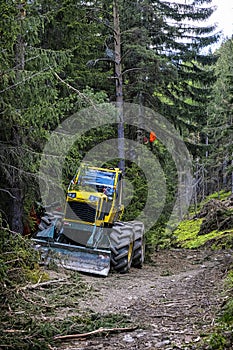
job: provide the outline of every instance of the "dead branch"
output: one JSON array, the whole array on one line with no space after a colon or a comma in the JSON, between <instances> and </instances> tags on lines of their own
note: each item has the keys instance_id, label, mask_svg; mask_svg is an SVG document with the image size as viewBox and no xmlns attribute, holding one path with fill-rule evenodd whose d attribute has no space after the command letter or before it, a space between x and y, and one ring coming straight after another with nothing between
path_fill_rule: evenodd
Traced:
<instances>
[{"instance_id":1,"label":"dead branch","mask_svg":"<svg viewBox=\"0 0 233 350\"><path fill-rule=\"evenodd\" d=\"M59 335L54 337L55 340L65 340L77 338L81 338L89 336L96 334L102 333L119 332L133 331L137 329L137 326L133 327L117 328L104 328L102 327L96 330L90 332L79 334L72 334L68 335L60 336Z\"/></svg>"},{"instance_id":2,"label":"dead branch","mask_svg":"<svg viewBox=\"0 0 233 350\"><path fill-rule=\"evenodd\" d=\"M23 330L9 329L3 330L4 333L24 333L27 331Z\"/></svg>"},{"instance_id":3,"label":"dead branch","mask_svg":"<svg viewBox=\"0 0 233 350\"><path fill-rule=\"evenodd\" d=\"M58 80L65 85L70 89L78 94L80 97L81 98L85 100L89 103L94 107L95 110L96 108L96 106L91 98L90 98L85 94L81 92L77 89L65 81L53 70L53 73Z\"/></svg>"},{"instance_id":4,"label":"dead branch","mask_svg":"<svg viewBox=\"0 0 233 350\"><path fill-rule=\"evenodd\" d=\"M29 284L17 290L19 291L21 290L34 289L46 286L57 283L66 282L67 282L67 279L66 279L62 278L64 279L51 280L44 282L33 284Z\"/></svg>"},{"instance_id":5,"label":"dead branch","mask_svg":"<svg viewBox=\"0 0 233 350\"><path fill-rule=\"evenodd\" d=\"M165 314L156 314L158 315L153 315L153 317L160 318L166 317L167 318L172 318L176 319L177 317L177 315Z\"/></svg>"},{"instance_id":6,"label":"dead branch","mask_svg":"<svg viewBox=\"0 0 233 350\"><path fill-rule=\"evenodd\" d=\"M16 199L16 197L12 195L10 191L0 188L0 191L7 192L5 193L9 194L10 197L14 199Z\"/></svg>"},{"instance_id":7,"label":"dead branch","mask_svg":"<svg viewBox=\"0 0 233 350\"><path fill-rule=\"evenodd\" d=\"M14 259L4 262L6 264L10 264L18 261L22 261L22 259L20 258L16 258L18 259Z\"/></svg>"},{"instance_id":8,"label":"dead branch","mask_svg":"<svg viewBox=\"0 0 233 350\"><path fill-rule=\"evenodd\" d=\"M36 305L42 308L43 307L47 308L52 309L56 307L55 305L49 305L46 303L43 304L36 302L33 300L29 298L21 291L21 294L25 300L26 301L34 305Z\"/></svg>"},{"instance_id":9,"label":"dead branch","mask_svg":"<svg viewBox=\"0 0 233 350\"><path fill-rule=\"evenodd\" d=\"M123 72L122 75L122 76L127 73L134 71L138 71L143 69L142 68L138 68L136 67L134 68L128 69Z\"/></svg>"},{"instance_id":10,"label":"dead branch","mask_svg":"<svg viewBox=\"0 0 233 350\"><path fill-rule=\"evenodd\" d=\"M75 92L84 100L92 106L94 110L98 112L97 104L89 97L84 93L81 92L77 89L62 79L57 73L53 71L53 73L58 80L65 85L70 89Z\"/></svg>"},{"instance_id":11,"label":"dead branch","mask_svg":"<svg viewBox=\"0 0 233 350\"><path fill-rule=\"evenodd\" d=\"M8 228L7 228L0 226L1 230L8 231L10 233L14 234L15 235L19 235L19 233L11 230ZM7 254L8 254L8 252L4 253ZM9 253L11 253L10 251Z\"/></svg>"},{"instance_id":12,"label":"dead branch","mask_svg":"<svg viewBox=\"0 0 233 350\"><path fill-rule=\"evenodd\" d=\"M77 89L68 83L63 80L54 70L53 73L58 80L64 84L69 88L75 92L81 97L88 100L89 103L89 99L85 96L86 95L82 93Z\"/></svg>"}]
</instances>

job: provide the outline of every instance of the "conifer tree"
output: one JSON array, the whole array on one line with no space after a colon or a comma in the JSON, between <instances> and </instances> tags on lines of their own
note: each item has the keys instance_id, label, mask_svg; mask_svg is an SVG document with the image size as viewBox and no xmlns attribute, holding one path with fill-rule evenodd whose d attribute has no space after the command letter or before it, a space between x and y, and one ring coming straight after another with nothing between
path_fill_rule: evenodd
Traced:
<instances>
[{"instance_id":1,"label":"conifer tree","mask_svg":"<svg viewBox=\"0 0 233 350\"><path fill-rule=\"evenodd\" d=\"M206 121L206 115L202 114L206 104L206 98L209 94L209 86L213 81L213 75L211 70L206 70L205 66L214 61L213 55L202 55L202 49L215 42L219 36L215 31L215 26L201 26L201 22L205 21L214 11L210 0L182 1L138 0L131 1L125 0L119 0L119 13L121 33L122 69L124 101L142 103L154 109L169 118L182 132L198 134L197 126L199 122L203 126ZM112 7L110 1L103 1L101 6L99 1L93 1L96 5L96 14L103 26L104 33L108 32L107 49L108 54L114 53ZM93 60L96 69L102 65L113 67L114 62L110 59L105 61L93 55ZM107 93L112 93L112 87L108 84Z\"/></svg>"},{"instance_id":2,"label":"conifer tree","mask_svg":"<svg viewBox=\"0 0 233 350\"><path fill-rule=\"evenodd\" d=\"M232 140L233 122L233 43L233 39L228 39L220 48L217 52L218 58L215 68L216 81L213 87L211 97L208 108L208 123L205 129L209 142L208 156L206 160L208 168L208 191L214 191L223 189L232 191L232 174L233 144Z\"/></svg>"},{"instance_id":3,"label":"conifer tree","mask_svg":"<svg viewBox=\"0 0 233 350\"><path fill-rule=\"evenodd\" d=\"M43 19L39 14L35 3L31 2L27 4L20 1L12 1L0 5L0 11L4 20L2 24L1 48L0 59L2 68L1 72L0 93L1 125L0 131L1 135L0 151L1 183L0 193L1 199L1 214L4 225L9 224L11 229L16 232L23 233L23 220L25 203L32 203L35 199L35 190L36 185L35 173L38 168L39 155L51 129L55 127L62 115L66 102L59 99L59 91L57 87L58 82L53 73L61 71L66 66L70 55L61 51L47 50L40 47L40 36L42 35Z\"/></svg>"}]
</instances>

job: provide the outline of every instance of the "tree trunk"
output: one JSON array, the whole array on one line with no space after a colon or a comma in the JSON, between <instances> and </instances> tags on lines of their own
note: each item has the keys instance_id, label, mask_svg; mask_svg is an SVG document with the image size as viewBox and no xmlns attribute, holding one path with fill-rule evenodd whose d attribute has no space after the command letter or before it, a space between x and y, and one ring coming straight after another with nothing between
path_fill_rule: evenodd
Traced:
<instances>
[{"instance_id":1,"label":"tree trunk","mask_svg":"<svg viewBox=\"0 0 233 350\"><path fill-rule=\"evenodd\" d=\"M124 123L123 100L123 83L122 74L121 51L121 43L120 22L119 13L118 0L113 0L113 7L114 29L114 40L115 62L115 69L116 91L116 104L118 111L118 116L119 120L118 125L118 153L120 161L119 162L119 168L124 172L125 168L125 164L124 135Z\"/></svg>"},{"instance_id":2,"label":"tree trunk","mask_svg":"<svg viewBox=\"0 0 233 350\"><path fill-rule=\"evenodd\" d=\"M10 225L11 230L15 232L20 233L22 234L23 232L24 227L23 226L23 219L22 221L23 215L23 205L22 190L19 188L12 188L11 191L13 197L14 195L14 198L12 198L11 205Z\"/></svg>"},{"instance_id":3,"label":"tree trunk","mask_svg":"<svg viewBox=\"0 0 233 350\"><path fill-rule=\"evenodd\" d=\"M231 173L231 192L233 195L233 170ZM231 165L233 169L233 153L232 155L232 158Z\"/></svg>"},{"instance_id":4,"label":"tree trunk","mask_svg":"<svg viewBox=\"0 0 233 350\"><path fill-rule=\"evenodd\" d=\"M12 231L23 234L23 188L24 186L22 176L22 161L23 157L22 146L22 139L20 133L20 126L16 124L12 126L11 135L11 142L15 150L14 157L13 166L11 171L10 186L10 191L12 195L10 200L9 217L9 224ZM25 67L25 42L22 33L22 22L25 17L24 4L19 3L21 4L17 4L18 14L18 18L16 19L20 21L21 30L17 38L17 43L15 47L16 76L19 81L21 78L21 73ZM20 107L16 109L18 109L18 113L20 113Z\"/></svg>"},{"instance_id":5,"label":"tree trunk","mask_svg":"<svg viewBox=\"0 0 233 350\"><path fill-rule=\"evenodd\" d=\"M11 230L19 233L23 233L23 189L24 185L22 175L22 161L23 157L22 148L22 142L20 134L20 129L16 125L12 127L11 139L11 143L14 149L15 149L13 166L11 170L11 175L9 181L11 195L10 200L10 205L9 222Z\"/></svg>"}]
</instances>

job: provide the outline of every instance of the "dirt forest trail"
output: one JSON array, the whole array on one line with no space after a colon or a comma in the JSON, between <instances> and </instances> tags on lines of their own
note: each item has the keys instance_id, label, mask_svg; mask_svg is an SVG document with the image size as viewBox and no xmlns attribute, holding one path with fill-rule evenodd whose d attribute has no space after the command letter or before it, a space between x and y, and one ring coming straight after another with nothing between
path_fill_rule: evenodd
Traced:
<instances>
[{"instance_id":1,"label":"dirt forest trail","mask_svg":"<svg viewBox=\"0 0 233 350\"><path fill-rule=\"evenodd\" d=\"M81 300L79 306L83 310L89 309L102 314L122 314L130 320L130 325L137 327L134 331L104 334L79 340L76 339L62 344L59 350L72 350L79 349L92 350L104 349L108 350L135 349L151 350L160 349L201 349L202 336L215 324L216 313L223 301L223 280L226 275L227 266L232 262L232 253L228 251L186 250L170 250L157 252L153 259L153 264L147 264L141 269L132 269L129 274L123 275L112 273L106 278L100 278L82 275L82 279L94 292Z\"/></svg>"}]
</instances>

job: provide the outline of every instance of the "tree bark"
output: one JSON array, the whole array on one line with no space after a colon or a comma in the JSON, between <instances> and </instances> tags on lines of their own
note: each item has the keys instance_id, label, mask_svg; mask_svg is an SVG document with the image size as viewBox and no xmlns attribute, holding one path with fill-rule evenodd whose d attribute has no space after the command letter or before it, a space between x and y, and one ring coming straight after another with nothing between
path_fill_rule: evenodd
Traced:
<instances>
[{"instance_id":1,"label":"tree bark","mask_svg":"<svg viewBox=\"0 0 233 350\"><path fill-rule=\"evenodd\" d=\"M114 40L115 62L115 70L116 92L116 104L118 112L118 116L119 120L118 125L118 153L120 161L119 162L119 167L124 173L125 167L125 161L124 138L124 122L123 99L123 82L122 73L121 50L121 37L120 26L119 9L118 0L113 0L113 7L114 29Z\"/></svg>"},{"instance_id":2,"label":"tree bark","mask_svg":"<svg viewBox=\"0 0 233 350\"><path fill-rule=\"evenodd\" d=\"M10 202L9 224L12 231L17 232L23 234L23 190L22 167L22 161L23 157L22 150L22 139L20 133L20 125L13 125L11 132L11 143L15 150L14 153L14 162L11 172L10 187L10 191L12 195ZM25 42L21 30L17 38L17 43L15 47L15 52L16 74L17 79L21 79L21 73L25 67ZM25 12L22 4L16 4L18 11L18 16L17 20L21 22L19 23L22 29L22 22L25 17ZM18 108L18 113L20 113L20 108Z\"/></svg>"}]
</instances>

